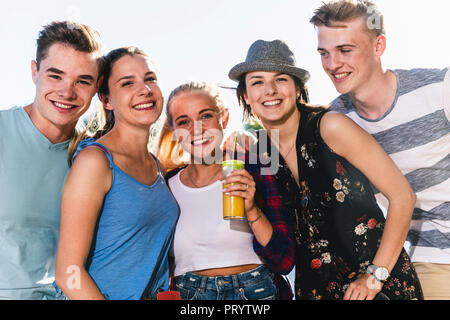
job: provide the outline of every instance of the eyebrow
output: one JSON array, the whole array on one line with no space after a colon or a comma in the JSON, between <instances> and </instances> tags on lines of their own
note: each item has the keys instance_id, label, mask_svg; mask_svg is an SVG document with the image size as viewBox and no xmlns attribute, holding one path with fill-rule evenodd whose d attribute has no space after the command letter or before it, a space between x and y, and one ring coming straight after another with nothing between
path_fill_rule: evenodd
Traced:
<instances>
[{"instance_id":1,"label":"eyebrow","mask_svg":"<svg viewBox=\"0 0 450 320\"><path fill-rule=\"evenodd\" d=\"M198 113L201 114L202 114L202 113L210 111L214 112L217 111L212 108L206 108L202 110Z\"/></svg>"},{"instance_id":2,"label":"eyebrow","mask_svg":"<svg viewBox=\"0 0 450 320\"><path fill-rule=\"evenodd\" d=\"M255 76L251 76L249 79L249 80L255 78L260 79L258 78L263 78L263 76L259 75L253 75ZM285 75L289 75L286 73L280 72L276 74L275 73L275 78L276 76Z\"/></svg>"},{"instance_id":3,"label":"eyebrow","mask_svg":"<svg viewBox=\"0 0 450 320\"><path fill-rule=\"evenodd\" d=\"M127 75L129 76L125 76L117 80L116 83L120 82L120 81L129 79L133 79L136 77L133 75ZM145 77L149 75L154 75L155 73L151 71L147 72L144 76Z\"/></svg>"},{"instance_id":4,"label":"eyebrow","mask_svg":"<svg viewBox=\"0 0 450 320\"><path fill-rule=\"evenodd\" d=\"M49 68L45 71L48 72L59 74L64 74L65 72L56 68L52 67Z\"/></svg>"},{"instance_id":5,"label":"eyebrow","mask_svg":"<svg viewBox=\"0 0 450 320\"><path fill-rule=\"evenodd\" d=\"M343 45L339 45L334 48L341 49L345 47L357 47L356 45L350 44L341 44ZM326 49L318 47L317 50L318 51L327 51Z\"/></svg>"},{"instance_id":6,"label":"eyebrow","mask_svg":"<svg viewBox=\"0 0 450 320\"><path fill-rule=\"evenodd\" d=\"M200 115L206 112L212 111L213 112L217 111L212 108L204 108L206 109L202 109L199 113ZM188 118L188 116L186 115L182 115L178 117L174 120L177 121L180 119L184 118Z\"/></svg>"},{"instance_id":7,"label":"eyebrow","mask_svg":"<svg viewBox=\"0 0 450 320\"><path fill-rule=\"evenodd\" d=\"M90 75L80 75L79 78L82 79L93 81L95 81L94 77Z\"/></svg>"},{"instance_id":8,"label":"eyebrow","mask_svg":"<svg viewBox=\"0 0 450 320\"><path fill-rule=\"evenodd\" d=\"M52 67L51 67L47 69L46 72L60 74L60 75L65 74L65 72L56 68ZM86 80L94 81L95 80L93 76L89 75L85 74L87 75L82 75L78 76L78 78Z\"/></svg>"}]
</instances>

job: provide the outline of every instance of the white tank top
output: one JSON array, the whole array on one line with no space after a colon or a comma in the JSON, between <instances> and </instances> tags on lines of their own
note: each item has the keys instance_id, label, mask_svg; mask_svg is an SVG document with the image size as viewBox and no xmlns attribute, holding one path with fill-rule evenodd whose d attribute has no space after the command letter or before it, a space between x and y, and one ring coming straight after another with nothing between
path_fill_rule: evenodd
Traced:
<instances>
[{"instance_id":1,"label":"white tank top","mask_svg":"<svg viewBox=\"0 0 450 320\"><path fill-rule=\"evenodd\" d=\"M264 264L257 254L253 251L253 234L246 220L234 221L222 219L222 181L217 181L210 185L200 188L191 188L184 185L180 180L180 172L169 180L169 186L180 207L180 214L174 237L172 254L175 258L175 268L174 275L178 276L188 272L214 268L228 267L249 264Z\"/></svg>"}]
</instances>

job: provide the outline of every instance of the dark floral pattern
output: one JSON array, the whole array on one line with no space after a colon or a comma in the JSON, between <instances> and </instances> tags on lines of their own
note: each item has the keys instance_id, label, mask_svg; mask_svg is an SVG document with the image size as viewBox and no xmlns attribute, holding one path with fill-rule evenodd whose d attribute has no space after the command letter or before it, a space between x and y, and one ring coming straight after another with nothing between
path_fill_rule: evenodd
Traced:
<instances>
[{"instance_id":1,"label":"dark floral pattern","mask_svg":"<svg viewBox=\"0 0 450 320\"><path fill-rule=\"evenodd\" d=\"M324 112L311 112L302 109L300 126L297 139L297 153L299 164L299 187L281 157L280 170L277 175L279 184L284 195L283 199L290 198L285 204L292 207L297 225L295 235L297 243L296 254L296 299L342 299L349 284L356 279L359 274L365 273L367 267L371 264L380 243L385 223L385 219L376 202L370 183L364 175L347 161L332 151L321 138L318 124ZM382 292L391 299L422 299L422 292L417 276L406 252L403 250L390 276L383 286Z\"/></svg>"}]
</instances>

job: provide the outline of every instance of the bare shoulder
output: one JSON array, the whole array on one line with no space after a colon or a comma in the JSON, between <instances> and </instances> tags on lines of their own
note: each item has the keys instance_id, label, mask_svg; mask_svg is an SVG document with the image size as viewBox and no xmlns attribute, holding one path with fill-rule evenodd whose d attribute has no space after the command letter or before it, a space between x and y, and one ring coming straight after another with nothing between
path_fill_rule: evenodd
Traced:
<instances>
[{"instance_id":1,"label":"bare shoulder","mask_svg":"<svg viewBox=\"0 0 450 320\"><path fill-rule=\"evenodd\" d=\"M333 151L340 155L345 157L361 148L368 148L373 142L373 138L355 122L344 114L332 112L328 112L323 117L320 123L320 133L323 140Z\"/></svg>"},{"instance_id":2,"label":"bare shoulder","mask_svg":"<svg viewBox=\"0 0 450 320\"><path fill-rule=\"evenodd\" d=\"M93 146L88 146L79 152L79 153L74 160L71 170L70 175L75 175L83 176L87 175L93 179L97 178L100 179L111 176L111 171L109 161L104 152L100 148Z\"/></svg>"},{"instance_id":3,"label":"bare shoulder","mask_svg":"<svg viewBox=\"0 0 450 320\"><path fill-rule=\"evenodd\" d=\"M93 146L87 146L87 147L80 151L78 155L76 157L74 161L74 165L76 163L92 163L92 165L100 167L106 165L107 168L109 168L109 161L106 156L103 150L102 151L99 147Z\"/></svg>"},{"instance_id":4,"label":"bare shoulder","mask_svg":"<svg viewBox=\"0 0 450 320\"><path fill-rule=\"evenodd\" d=\"M320 125L320 131L323 138L336 136L347 135L350 133L349 130L352 131L356 130L357 131L362 130L354 121L345 115L340 113L330 111L324 114L321 120Z\"/></svg>"}]
</instances>

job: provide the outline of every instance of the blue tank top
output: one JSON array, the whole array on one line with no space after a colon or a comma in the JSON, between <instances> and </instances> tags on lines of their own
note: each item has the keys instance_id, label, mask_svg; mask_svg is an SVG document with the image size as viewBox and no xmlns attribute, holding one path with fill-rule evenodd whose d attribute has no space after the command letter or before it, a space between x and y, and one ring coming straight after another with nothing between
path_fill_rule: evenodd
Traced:
<instances>
[{"instance_id":1,"label":"blue tank top","mask_svg":"<svg viewBox=\"0 0 450 320\"><path fill-rule=\"evenodd\" d=\"M103 150L109 161L113 176L111 188L105 197L102 209L97 222L89 255L87 261L86 268L89 273L106 299L119 300L139 300L144 292L154 292L158 289L167 290L169 283L168 252L172 242L174 230L178 216L178 206L174 198L169 190L163 177L157 160L159 174L155 182L151 185L145 185L128 175L115 165L110 152L105 146L90 139L80 142L73 160L83 148L90 146L96 146Z\"/></svg>"}]
</instances>

